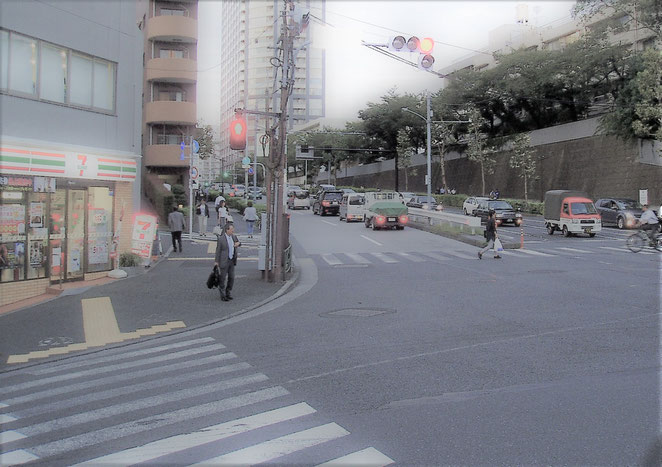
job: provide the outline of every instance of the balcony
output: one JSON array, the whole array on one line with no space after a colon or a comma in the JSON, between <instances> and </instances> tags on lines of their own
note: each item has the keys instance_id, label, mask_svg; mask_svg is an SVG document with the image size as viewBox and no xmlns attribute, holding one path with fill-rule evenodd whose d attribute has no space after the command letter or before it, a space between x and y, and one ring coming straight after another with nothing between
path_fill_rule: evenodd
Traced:
<instances>
[{"instance_id":1,"label":"balcony","mask_svg":"<svg viewBox=\"0 0 662 467\"><path fill-rule=\"evenodd\" d=\"M192 84L197 82L197 62L191 59L177 58L155 58L148 61L145 70L145 76L148 81L153 81L175 83L185 83Z\"/></svg>"},{"instance_id":2,"label":"balcony","mask_svg":"<svg viewBox=\"0 0 662 467\"><path fill-rule=\"evenodd\" d=\"M189 167L189 162L187 158L183 162L180 158L180 146L173 144L165 144L161 145L147 145L145 149L144 160L145 167Z\"/></svg>"},{"instance_id":3,"label":"balcony","mask_svg":"<svg viewBox=\"0 0 662 467\"><path fill-rule=\"evenodd\" d=\"M181 43L196 43L198 36L198 20L185 16L156 16L149 19L147 24L148 40L157 41Z\"/></svg>"},{"instance_id":4,"label":"balcony","mask_svg":"<svg viewBox=\"0 0 662 467\"><path fill-rule=\"evenodd\" d=\"M148 124L162 124L185 125L195 125L197 121L196 116L196 104L192 102L164 101L146 102L145 109L145 122Z\"/></svg>"}]
</instances>

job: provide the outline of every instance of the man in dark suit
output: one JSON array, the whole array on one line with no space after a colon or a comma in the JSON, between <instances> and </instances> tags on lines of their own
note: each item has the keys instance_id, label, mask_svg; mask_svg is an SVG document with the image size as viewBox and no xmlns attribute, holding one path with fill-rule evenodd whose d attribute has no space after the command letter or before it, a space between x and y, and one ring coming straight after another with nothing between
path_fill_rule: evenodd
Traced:
<instances>
[{"instance_id":1,"label":"man in dark suit","mask_svg":"<svg viewBox=\"0 0 662 467\"><path fill-rule=\"evenodd\" d=\"M234 269L237 263L237 258L238 248L241 244L234 232L234 227L233 223L227 223L224 227L222 234L218 235L215 257L215 264L219 270L219 288L221 299L224 301L232 300L231 292L234 282ZM227 285L226 282L226 275L227 277Z\"/></svg>"}]
</instances>

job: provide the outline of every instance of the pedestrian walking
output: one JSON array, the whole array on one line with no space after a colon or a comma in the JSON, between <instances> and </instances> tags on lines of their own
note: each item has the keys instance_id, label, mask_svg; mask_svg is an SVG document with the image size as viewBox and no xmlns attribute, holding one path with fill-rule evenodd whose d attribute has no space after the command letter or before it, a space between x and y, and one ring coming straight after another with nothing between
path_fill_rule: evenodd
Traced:
<instances>
[{"instance_id":1,"label":"pedestrian walking","mask_svg":"<svg viewBox=\"0 0 662 467\"><path fill-rule=\"evenodd\" d=\"M256 209L251 201L248 201L247 206L244 211L244 215L243 218L247 225L247 232L249 238L253 238L253 232L254 224L257 219L257 213Z\"/></svg>"},{"instance_id":2,"label":"pedestrian walking","mask_svg":"<svg viewBox=\"0 0 662 467\"><path fill-rule=\"evenodd\" d=\"M179 245L179 251L182 252L182 242L181 238L182 232L185 228L185 220L183 214L179 211L177 206L173 206L173 210L168 216L168 225L171 231L173 250L177 253L177 247L176 243L180 244Z\"/></svg>"},{"instance_id":3,"label":"pedestrian walking","mask_svg":"<svg viewBox=\"0 0 662 467\"><path fill-rule=\"evenodd\" d=\"M496 214L494 210L490 210L488 219L485 231L485 236L488 242L487 246L484 247L478 254L479 259L482 259L483 254L491 248L495 249L494 250L494 259L500 259L501 257L498 253L495 245L495 241L497 237L496 218Z\"/></svg>"},{"instance_id":4,"label":"pedestrian walking","mask_svg":"<svg viewBox=\"0 0 662 467\"><path fill-rule=\"evenodd\" d=\"M234 233L234 225L231 223L227 223L224 228L222 234L218 236L215 257L215 264L218 268L219 274L219 284L218 284L221 300L226 301L233 299L231 293L234 283L235 274L234 270L237 263L238 249L241 245L237 237Z\"/></svg>"},{"instance_id":5,"label":"pedestrian walking","mask_svg":"<svg viewBox=\"0 0 662 467\"><path fill-rule=\"evenodd\" d=\"M201 200L196 208L196 214L198 215L199 231L200 236L206 236L207 230L207 226L209 215L209 209L205 201Z\"/></svg>"},{"instance_id":6,"label":"pedestrian walking","mask_svg":"<svg viewBox=\"0 0 662 467\"><path fill-rule=\"evenodd\" d=\"M220 193L215 199L214 203L215 207L215 210L218 211L219 206L222 201L225 201L225 199Z\"/></svg>"},{"instance_id":7,"label":"pedestrian walking","mask_svg":"<svg viewBox=\"0 0 662 467\"><path fill-rule=\"evenodd\" d=\"M228 216L228 209L227 209L225 200L222 200L219 205L218 210L217 208L218 218L218 225L223 229L227 222Z\"/></svg>"}]
</instances>

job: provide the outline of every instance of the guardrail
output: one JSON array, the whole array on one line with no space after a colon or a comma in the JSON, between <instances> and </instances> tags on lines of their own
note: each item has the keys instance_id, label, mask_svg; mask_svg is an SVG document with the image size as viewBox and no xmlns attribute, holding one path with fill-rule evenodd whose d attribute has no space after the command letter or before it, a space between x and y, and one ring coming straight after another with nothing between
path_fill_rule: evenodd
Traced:
<instances>
[{"instance_id":1,"label":"guardrail","mask_svg":"<svg viewBox=\"0 0 662 467\"><path fill-rule=\"evenodd\" d=\"M443 211L430 211L425 209L415 208L408 208L409 212L409 217L412 222L423 223L430 225L440 225L447 224L457 226L462 231L466 231L472 235L476 235L482 233L483 229L480 218L471 216L466 216L458 214L447 213Z\"/></svg>"}]
</instances>

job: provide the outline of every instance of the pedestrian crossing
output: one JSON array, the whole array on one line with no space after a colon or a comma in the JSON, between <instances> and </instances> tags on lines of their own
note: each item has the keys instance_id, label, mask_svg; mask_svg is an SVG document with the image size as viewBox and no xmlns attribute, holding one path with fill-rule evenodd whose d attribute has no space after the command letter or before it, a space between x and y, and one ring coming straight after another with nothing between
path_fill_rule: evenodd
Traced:
<instances>
[{"instance_id":1,"label":"pedestrian crossing","mask_svg":"<svg viewBox=\"0 0 662 467\"><path fill-rule=\"evenodd\" d=\"M388 465L395 462L373 446L360 445L348 430L319 413L305 401L298 400L283 387L272 383L268 377L211 337L199 337L186 340L184 335L134 344L128 348L109 349L94 355L81 356L3 374L0 385L0 465L17 465L37 461L50 465L132 465L143 463L158 465L244 465L271 462L293 465Z\"/></svg>"},{"instance_id":2,"label":"pedestrian crossing","mask_svg":"<svg viewBox=\"0 0 662 467\"><path fill-rule=\"evenodd\" d=\"M476 261L478 249L474 251L456 251L452 250L434 251L388 252L330 253L311 255L318 260L318 264L324 266L338 267L352 265L391 264L404 263L443 262L458 260ZM536 247L536 249L507 249L500 253L505 257L517 259L579 257L583 256L594 257L599 253L608 254L615 252L631 255L635 255L624 247L619 248L615 247L599 246L594 250L566 247L551 247L543 249ZM655 255L660 253L652 251L641 250L637 255Z\"/></svg>"}]
</instances>

